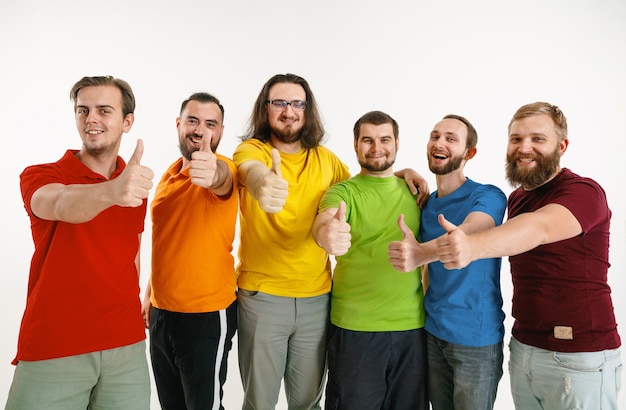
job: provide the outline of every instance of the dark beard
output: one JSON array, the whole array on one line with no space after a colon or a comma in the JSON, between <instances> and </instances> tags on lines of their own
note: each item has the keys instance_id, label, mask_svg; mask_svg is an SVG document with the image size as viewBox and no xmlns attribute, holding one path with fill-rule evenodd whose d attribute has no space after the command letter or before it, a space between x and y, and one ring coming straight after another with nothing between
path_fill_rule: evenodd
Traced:
<instances>
[{"instance_id":1,"label":"dark beard","mask_svg":"<svg viewBox=\"0 0 626 410\"><path fill-rule=\"evenodd\" d=\"M555 175L560 165L560 154L557 147L550 155L536 154L535 158L536 166L529 172L524 172L519 169L516 162L517 155L507 155L507 164L506 169L507 179L512 186L516 187L520 186L527 190L532 190L542 185Z\"/></svg>"},{"instance_id":2,"label":"dark beard","mask_svg":"<svg viewBox=\"0 0 626 410\"><path fill-rule=\"evenodd\" d=\"M450 157L448 163L441 167L437 167L431 164L431 158L430 155L428 159L430 171L437 175L445 175L459 169L461 165L463 160L463 156Z\"/></svg>"},{"instance_id":3,"label":"dark beard","mask_svg":"<svg viewBox=\"0 0 626 410\"><path fill-rule=\"evenodd\" d=\"M181 154L186 160L191 161L192 153L200 150L199 149L193 148L191 148L188 143L187 145L188 138L192 135L188 135L190 136L187 136L182 140L179 139L179 147ZM215 153L217 148L217 144L212 143L211 141L211 150Z\"/></svg>"},{"instance_id":4,"label":"dark beard","mask_svg":"<svg viewBox=\"0 0 626 410\"><path fill-rule=\"evenodd\" d=\"M280 141L289 144L293 143L301 139L302 130L294 131L293 132L291 128L287 128L283 130L278 130L271 127L271 134Z\"/></svg>"},{"instance_id":5,"label":"dark beard","mask_svg":"<svg viewBox=\"0 0 626 410\"><path fill-rule=\"evenodd\" d=\"M385 171L391 167L392 167L395 161L395 159L390 161L385 162L380 165L372 165L368 163L360 161L361 160L358 161L360 166L368 171L373 173L377 173Z\"/></svg>"}]
</instances>

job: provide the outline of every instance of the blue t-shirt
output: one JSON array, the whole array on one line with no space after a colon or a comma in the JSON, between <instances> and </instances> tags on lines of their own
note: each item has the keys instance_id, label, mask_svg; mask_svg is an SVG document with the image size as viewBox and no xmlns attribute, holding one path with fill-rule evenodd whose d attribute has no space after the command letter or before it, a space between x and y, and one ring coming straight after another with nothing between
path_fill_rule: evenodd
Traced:
<instances>
[{"instance_id":1,"label":"blue t-shirt","mask_svg":"<svg viewBox=\"0 0 626 410\"><path fill-rule=\"evenodd\" d=\"M429 263L428 268L430 283L425 296L426 321L425 328L428 332L443 340L456 344L475 347L491 345L502 341L504 336L504 313L502 309L502 299L500 287L500 278L501 258L475 260L463 269L447 270L440 261ZM445 233L444 229L439 225L437 217L442 214L455 225L460 225L471 212L482 212L491 216L498 226L502 223L506 206L506 196L500 189L492 185L479 184L467 178L465 183L454 192L439 199L435 191L422 210L420 233L421 239L425 242L437 238Z\"/></svg>"}]
</instances>

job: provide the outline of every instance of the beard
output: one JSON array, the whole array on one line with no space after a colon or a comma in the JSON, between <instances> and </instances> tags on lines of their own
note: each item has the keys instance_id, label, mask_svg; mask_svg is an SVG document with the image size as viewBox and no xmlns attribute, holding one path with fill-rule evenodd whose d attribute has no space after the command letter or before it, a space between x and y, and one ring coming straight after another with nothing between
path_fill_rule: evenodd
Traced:
<instances>
[{"instance_id":1,"label":"beard","mask_svg":"<svg viewBox=\"0 0 626 410\"><path fill-rule=\"evenodd\" d=\"M97 157L110 154L116 152L116 144L110 144L99 146L93 146L91 147L85 144L82 145L85 147L85 150L90 156Z\"/></svg>"},{"instance_id":2,"label":"beard","mask_svg":"<svg viewBox=\"0 0 626 410\"><path fill-rule=\"evenodd\" d=\"M364 169L370 172L375 173L379 173L385 171L391 167L392 167L395 161L395 157L393 159L385 161L386 162L375 164L377 163L373 164L360 160L360 158L358 161L360 166Z\"/></svg>"},{"instance_id":3,"label":"beard","mask_svg":"<svg viewBox=\"0 0 626 410\"><path fill-rule=\"evenodd\" d=\"M516 160L522 156L514 154L511 155L507 154L507 164L506 169L507 179L512 186L516 187L520 186L527 190L532 190L544 184L555 175L560 165L560 155L558 145L553 152L547 155L539 154L535 154L534 159L536 164L531 170L521 169L517 166Z\"/></svg>"},{"instance_id":4,"label":"beard","mask_svg":"<svg viewBox=\"0 0 626 410\"><path fill-rule=\"evenodd\" d=\"M456 156L450 157L448 162L446 164L439 166L433 165L431 161L433 157L429 155L428 159L429 167L430 171L437 175L445 175L459 169L461 165L463 160L463 156Z\"/></svg>"},{"instance_id":5,"label":"beard","mask_svg":"<svg viewBox=\"0 0 626 410\"><path fill-rule=\"evenodd\" d=\"M191 161L193 152L199 151L199 148L195 148L189 143L189 139L196 134L189 134L184 136L179 137L179 147L181 154L186 160ZM217 148L218 144L212 141L210 145L211 147L211 151L215 153Z\"/></svg>"},{"instance_id":6,"label":"beard","mask_svg":"<svg viewBox=\"0 0 626 410\"><path fill-rule=\"evenodd\" d=\"M289 144L300 140L301 136L301 129L295 130L293 128L289 127L280 130L270 126L271 130L271 134L275 137L280 141Z\"/></svg>"}]
</instances>

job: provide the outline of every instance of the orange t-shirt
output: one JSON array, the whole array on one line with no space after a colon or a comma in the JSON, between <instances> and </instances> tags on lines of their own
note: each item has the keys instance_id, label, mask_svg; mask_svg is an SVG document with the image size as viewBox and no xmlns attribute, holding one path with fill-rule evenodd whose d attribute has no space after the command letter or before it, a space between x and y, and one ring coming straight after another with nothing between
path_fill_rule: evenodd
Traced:
<instances>
[{"instance_id":1,"label":"orange t-shirt","mask_svg":"<svg viewBox=\"0 0 626 410\"><path fill-rule=\"evenodd\" d=\"M152 244L151 301L153 306L165 310L184 313L197 313L218 311L227 307L236 299L236 275L232 253L238 207L238 198L236 189L227 197L220 197L208 190L192 184L188 168L181 171L182 157L168 168L158 185L151 205L152 227ZM218 154L218 159L226 163L233 175L235 186L237 182L236 169L231 160Z\"/></svg>"}]
</instances>

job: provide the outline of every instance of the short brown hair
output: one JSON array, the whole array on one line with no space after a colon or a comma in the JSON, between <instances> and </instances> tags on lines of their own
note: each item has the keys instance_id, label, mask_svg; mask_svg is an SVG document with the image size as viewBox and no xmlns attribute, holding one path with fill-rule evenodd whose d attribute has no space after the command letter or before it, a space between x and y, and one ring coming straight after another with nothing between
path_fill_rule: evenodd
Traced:
<instances>
[{"instance_id":1,"label":"short brown hair","mask_svg":"<svg viewBox=\"0 0 626 410\"><path fill-rule=\"evenodd\" d=\"M122 95L122 104L123 116L125 117L130 113L134 113L135 107L135 98L132 89L128 83L121 79L115 78L112 76L95 76L91 77L85 76L76 83L75 83L70 92L70 98L74 103L75 108L76 106L77 97L80 90L85 87L94 86L114 86L118 88Z\"/></svg>"}]
</instances>

